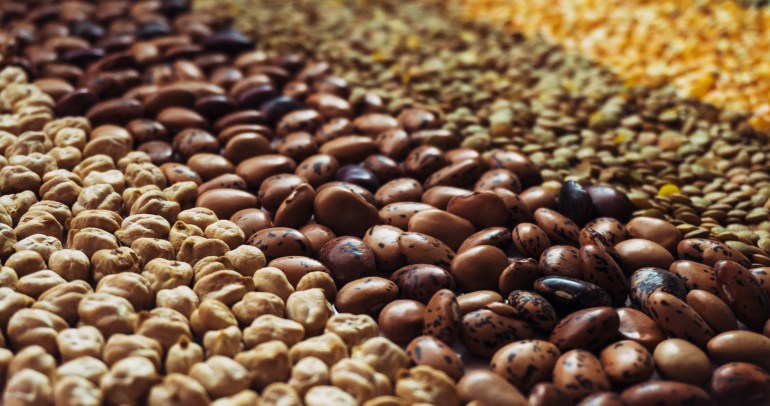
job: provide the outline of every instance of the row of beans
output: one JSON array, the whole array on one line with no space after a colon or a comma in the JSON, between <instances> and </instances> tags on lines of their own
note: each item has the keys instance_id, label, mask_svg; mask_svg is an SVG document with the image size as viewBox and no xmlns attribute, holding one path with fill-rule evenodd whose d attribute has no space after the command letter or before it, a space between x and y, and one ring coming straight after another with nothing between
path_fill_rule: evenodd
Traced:
<instances>
[{"instance_id":1,"label":"row of beans","mask_svg":"<svg viewBox=\"0 0 770 406\"><path fill-rule=\"evenodd\" d=\"M484 153L460 146L462 136L444 126L442 113L431 105L390 110L376 92L355 95L330 64L257 50L249 38L216 24L177 1L110 2L97 7L89 3L35 4L34 10L3 2L12 32L5 57L36 79L30 87L18 69L7 70L3 98L8 126L2 137L6 163L0 173L1 202L8 213L4 235L8 317L3 331L8 338L6 403L159 404L255 403L259 391L262 404L525 404L559 403L752 402L769 396L768 275L738 250L716 240L684 237L678 228L662 219L630 216L637 206L617 188L568 182L544 184L540 169L521 152L498 150ZM24 125L27 93L39 95L50 118ZM470 354L489 360L489 371L464 371ZM467 353L461 357L451 348L458 340ZM62 116L83 115L50 122L51 110ZM405 351L377 334L407 345ZM666 380L649 380L655 370Z\"/></svg>"}]
</instances>

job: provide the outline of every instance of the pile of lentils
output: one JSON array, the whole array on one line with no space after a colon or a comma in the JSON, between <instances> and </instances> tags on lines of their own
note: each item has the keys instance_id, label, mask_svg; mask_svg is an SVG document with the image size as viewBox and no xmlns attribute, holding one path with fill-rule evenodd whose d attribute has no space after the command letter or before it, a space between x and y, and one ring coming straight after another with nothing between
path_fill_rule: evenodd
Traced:
<instances>
[{"instance_id":1,"label":"pile of lentils","mask_svg":"<svg viewBox=\"0 0 770 406\"><path fill-rule=\"evenodd\" d=\"M681 181L682 192L673 192L681 161L667 172L642 152L623 178L604 174L624 167L615 154L633 155L641 137L656 137L664 124L692 132L715 125L728 132L742 120L660 90L638 89L593 100L545 84L578 65L596 68L553 47L483 28L470 30L480 44L500 51L541 49L521 60L555 58L551 72L510 86L528 90L559 116L533 116L534 100L501 102L507 89L490 90L486 99L447 99L440 88L417 92L412 71L396 83L347 75L354 71L343 61L269 43L276 38L247 36L205 13L194 13L184 0L20 2L0 1L4 71L0 72L0 377L4 405L389 405L752 404L770 400L770 274L761 261L765 251L750 254L705 232L682 227L698 219L698 206L685 195L685 184L699 186L700 178ZM447 88L488 67L505 78L515 67L460 46L447 51L468 55L465 73L447 79ZM684 110L670 122L644 111L651 99ZM592 137L598 147L585 157L586 174L573 178L581 143ZM726 134L706 131L708 142L691 154L703 159ZM666 183L648 200L626 184L656 189L658 172ZM736 133L748 145L759 136L749 128ZM440 83L442 70L426 73L424 83ZM583 110L587 105L608 109L600 118ZM442 13L442 5L426 4L423 13ZM445 45L443 31L423 38ZM386 2L379 9L385 16L399 12ZM477 134L489 140L480 146L466 141ZM582 126L593 117L605 130ZM267 9L277 27L287 23ZM605 133L615 134L604 149ZM740 184L761 187L756 179Z\"/></svg>"}]
</instances>

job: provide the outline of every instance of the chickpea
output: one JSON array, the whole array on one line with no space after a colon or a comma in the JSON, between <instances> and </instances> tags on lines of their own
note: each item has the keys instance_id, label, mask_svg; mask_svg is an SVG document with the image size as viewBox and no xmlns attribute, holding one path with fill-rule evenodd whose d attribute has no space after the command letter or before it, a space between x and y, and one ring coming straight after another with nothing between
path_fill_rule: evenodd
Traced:
<instances>
[{"instance_id":1,"label":"chickpea","mask_svg":"<svg viewBox=\"0 0 770 406\"><path fill-rule=\"evenodd\" d=\"M204 231L204 235L206 238L217 239L224 241L228 245L231 250L243 245L245 242L246 237L243 231L234 223L228 220L220 220L207 226Z\"/></svg>"},{"instance_id":2,"label":"chickpea","mask_svg":"<svg viewBox=\"0 0 770 406\"><path fill-rule=\"evenodd\" d=\"M402 370L398 375L396 385L396 395L412 403L419 402L446 405L458 405L462 404L454 382L450 377L443 372L428 366L417 366L407 370Z\"/></svg>"},{"instance_id":3,"label":"chickpea","mask_svg":"<svg viewBox=\"0 0 770 406\"><path fill-rule=\"evenodd\" d=\"M143 267L150 261L154 259L161 259L172 260L175 258L175 254L173 246L169 241L160 239L142 237L135 240L131 245L131 249L136 252L140 259L140 263Z\"/></svg>"},{"instance_id":4,"label":"chickpea","mask_svg":"<svg viewBox=\"0 0 770 406\"><path fill-rule=\"evenodd\" d=\"M206 332L203 338L203 342L206 353L208 357L215 355L219 355L232 358L243 349L242 337L241 330L235 326L231 326L224 329Z\"/></svg>"},{"instance_id":5,"label":"chickpea","mask_svg":"<svg viewBox=\"0 0 770 406\"><path fill-rule=\"evenodd\" d=\"M189 319L194 311L200 303L198 296L188 286L179 286L172 289L161 289L156 295L156 305L160 308L167 308L175 310Z\"/></svg>"},{"instance_id":6,"label":"chickpea","mask_svg":"<svg viewBox=\"0 0 770 406\"><path fill-rule=\"evenodd\" d=\"M330 383L330 373L329 368L324 361L312 356L308 356L298 361L291 370L291 377L288 382L301 396L305 396L308 390L316 386L327 385Z\"/></svg>"},{"instance_id":7,"label":"chickpea","mask_svg":"<svg viewBox=\"0 0 770 406\"><path fill-rule=\"evenodd\" d=\"M136 240L140 238L156 238L161 239L166 237L170 230L170 226L167 220L160 216L152 214L139 214L126 217L122 222L121 229L114 233L123 245L130 246Z\"/></svg>"},{"instance_id":8,"label":"chickpea","mask_svg":"<svg viewBox=\"0 0 770 406\"><path fill-rule=\"evenodd\" d=\"M82 298L78 306L78 313L81 323L94 326L106 337L116 334L128 334L133 333L136 316L134 309L130 302L123 298L101 293L91 293Z\"/></svg>"},{"instance_id":9,"label":"chickpea","mask_svg":"<svg viewBox=\"0 0 770 406\"><path fill-rule=\"evenodd\" d=\"M60 284L44 292L38 297L38 301L33 304L32 307L38 309L46 310L62 318L69 324L75 324L78 320L78 307L84 296L93 292L91 286L86 282L82 280L75 280L73 281Z\"/></svg>"},{"instance_id":10,"label":"chickpea","mask_svg":"<svg viewBox=\"0 0 770 406\"><path fill-rule=\"evenodd\" d=\"M87 280L90 272L90 261L87 255L81 251L69 249L63 249L52 253L48 261L48 267L67 281L80 280Z\"/></svg>"},{"instance_id":11,"label":"chickpea","mask_svg":"<svg viewBox=\"0 0 770 406\"><path fill-rule=\"evenodd\" d=\"M330 404L344 406L355 406L359 404L354 397L340 389L334 386L317 386L310 389L304 398L306 406L324 406Z\"/></svg>"},{"instance_id":12,"label":"chickpea","mask_svg":"<svg viewBox=\"0 0 770 406\"><path fill-rule=\"evenodd\" d=\"M223 256L230 248L223 242L219 240L208 239L204 237L190 236L185 239L178 250L176 259L179 261L186 262L193 266L201 259L210 256Z\"/></svg>"},{"instance_id":13,"label":"chickpea","mask_svg":"<svg viewBox=\"0 0 770 406\"><path fill-rule=\"evenodd\" d=\"M169 348L165 363L165 368L168 373L174 373L187 374L192 366L203 361L204 356L202 347L199 345L193 342L187 337L180 337L179 341Z\"/></svg>"},{"instance_id":14,"label":"chickpea","mask_svg":"<svg viewBox=\"0 0 770 406\"><path fill-rule=\"evenodd\" d=\"M25 369L14 375L9 380L3 395L3 403L6 405L27 405L32 406L53 405L54 399L52 384L50 378L40 372L30 369Z\"/></svg>"},{"instance_id":15,"label":"chickpea","mask_svg":"<svg viewBox=\"0 0 770 406\"><path fill-rule=\"evenodd\" d=\"M337 362L348 356L348 350L344 342L340 337L333 333L325 333L319 336L312 337L294 345L290 350L290 356L294 364L301 359L310 356L314 356L325 362L328 366L332 366Z\"/></svg>"},{"instance_id":16,"label":"chickpea","mask_svg":"<svg viewBox=\"0 0 770 406\"><path fill-rule=\"evenodd\" d=\"M216 300L203 300L198 308L191 314L190 321L193 329L197 336L202 337L207 331L216 330L238 325L236 318L225 304Z\"/></svg>"},{"instance_id":17,"label":"chickpea","mask_svg":"<svg viewBox=\"0 0 770 406\"><path fill-rule=\"evenodd\" d=\"M264 405L264 403L260 403L260 399L256 392L252 390L244 390L242 391L230 396L220 398L211 403L211 406L251 406L255 405L260 404Z\"/></svg>"},{"instance_id":18,"label":"chickpea","mask_svg":"<svg viewBox=\"0 0 770 406\"><path fill-rule=\"evenodd\" d=\"M211 299L220 301L229 306L234 304L243 298L245 294L254 290L253 278L245 277L234 271L225 270L215 272L196 281L192 290L203 300Z\"/></svg>"},{"instance_id":19,"label":"chickpea","mask_svg":"<svg viewBox=\"0 0 770 406\"><path fill-rule=\"evenodd\" d=\"M352 355L352 359L356 359L361 360L370 365L373 369L386 375L391 381L395 381L396 374L400 369L408 367L408 359L405 351L400 347L386 338L380 337L375 337L364 341L364 343L353 348Z\"/></svg>"},{"instance_id":20,"label":"chickpea","mask_svg":"<svg viewBox=\"0 0 770 406\"><path fill-rule=\"evenodd\" d=\"M150 391L148 403L151 406L206 406L210 404L210 399L204 387L193 378L177 373L170 373L165 376L160 384L154 386Z\"/></svg>"},{"instance_id":21,"label":"chickpea","mask_svg":"<svg viewBox=\"0 0 770 406\"><path fill-rule=\"evenodd\" d=\"M57 343L62 361L66 362L83 356L100 357L104 346L104 339L100 332L95 328L91 326L82 326L75 328L70 328L60 331L57 337Z\"/></svg>"},{"instance_id":22,"label":"chickpea","mask_svg":"<svg viewBox=\"0 0 770 406\"><path fill-rule=\"evenodd\" d=\"M138 335L113 334L107 341L104 347L102 357L104 361L108 366L112 367L121 360L131 357L141 357L150 361L156 370L160 368L162 359L163 349L159 342L149 337Z\"/></svg>"},{"instance_id":23,"label":"chickpea","mask_svg":"<svg viewBox=\"0 0 770 406\"><path fill-rule=\"evenodd\" d=\"M172 309L160 307L139 314L136 331L137 333L154 339L160 343L164 350L169 348L182 337L192 338L192 333L187 318L182 314Z\"/></svg>"},{"instance_id":24,"label":"chickpea","mask_svg":"<svg viewBox=\"0 0 770 406\"><path fill-rule=\"evenodd\" d=\"M17 276L22 277L47 268L46 263L42 256L37 252L28 250L26 251L21 251L13 253L5 262L5 266L11 268L16 272Z\"/></svg>"},{"instance_id":25,"label":"chickpea","mask_svg":"<svg viewBox=\"0 0 770 406\"><path fill-rule=\"evenodd\" d=\"M249 292L238 302L232 306L232 311L238 321L242 325L249 325L258 317L265 314L271 314L279 317L283 317L285 309L284 302L277 296L271 293L263 292Z\"/></svg>"},{"instance_id":26,"label":"chickpea","mask_svg":"<svg viewBox=\"0 0 770 406\"><path fill-rule=\"evenodd\" d=\"M8 377L12 377L21 371L27 369L31 369L41 373L50 378L54 376L56 368L56 361L54 357L48 353L43 347L36 345L31 345L24 348L18 352L10 363L7 370Z\"/></svg>"},{"instance_id":27,"label":"chickpea","mask_svg":"<svg viewBox=\"0 0 770 406\"><path fill-rule=\"evenodd\" d=\"M97 386L85 378L76 375L72 376L65 376L61 379L57 380L54 386L54 402L56 405L69 406L100 406L102 403L102 393L98 386Z\"/></svg>"},{"instance_id":28,"label":"chickpea","mask_svg":"<svg viewBox=\"0 0 770 406\"><path fill-rule=\"evenodd\" d=\"M251 277L260 269L264 268L266 264L266 259L264 253L256 247L249 245L241 245L225 253L225 257L233 264L233 269L245 276Z\"/></svg>"},{"instance_id":29,"label":"chickpea","mask_svg":"<svg viewBox=\"0 0 770 406\"><path fill-rule=\"evenodd\" d=\"M201 230L203 230L211 224L219 220L216 215L211 209L200 207L183 210L178 216L178 220L188 225L193 225L197 227Z\"/></svg>"},{"instance_id":30,"label":"chickpea","mask_svg":"<svg viewBox=\"0 0 770 406\"><path fill-rule=\"evenodd\" d=\"M303 404L301 398L295 389L291 386L285 383L278 382L268 385L262 393L260 406L302 406Z\"/></svg>"},{"instance_id":31,"label":"chickpea","mask_svg":"<svg viewBox=\"0 0 770 406\"><path fill-rule=\"evenodd\" d=\"M278 296L285 302L293 292L294 294L294 289L283 272L279 269L274 267L265 267L256 272L253 277L255 290L257 291L273 293Z\"/></svg>"},{"instance_id":32,"label":"chickpea","mask_svg":"<svg viewBox=\"0 0 770 406\"><path fill-rule=\"evenodd\" d=\"M61 379L66 376L80 376L85 378L96 385L98 385L101 379L109 370L106 364L98 358L89 356L83 356L64 363L57 368L56 375L56 380Z\"/></svg>"},{"instance_id":33,"label":"chickpea","mask_svg":"<svg viewBox=\"0 0 770 406\"><path fill-rule=\"evenodd\" d=\"M247 349L253 348L262 343L274 340L279 340L283 342L290 348L302 340L305 334L304 327L299 323L268 314L260 316L254 320L250 326L244 329L243 334L243 339Z\"/></svg>"},{"instance_id":34,"label":"chickpea","mask_svg":"<svg viewBox=\"0 0 770 406\"><path fill-rule=\"evenodd\" d=\"M92 273L94 281L98 283L107 276L122 273L135 273L137 274L141 272L139 265L139 257L132 249L125 247L117 247L113 249L104 249L94 252L91 257L91 261Z\"/></svg>"},{"instance_id":35,"label":"chickpea","mask_svg":"<svg viewBox=\"0 0 770 406\"><path fill-rule=\"evenodd\" d=\"M150 309L154 304L155 295L152 289L150 281L140 274L131 272L124 272L105 276L100 279L96 287L96 292L110 294L115 296L124 298L129 301L136 310Z\"/></svg>"},{"instance_id":36,"label":"chickpea","mask_svg":"<svg viewBox=\"0 0 770 406\"><path fill-rule=\"evenodd\" d=\"M292 369L289 357L289 348L282 341L274 340L260 344L250 350L235 355L234 359L242 365L251 373L252 377L251 385L259 390L263 389L270 384L277 382L284 382L288 380Z\"/></svg>"},{"instance_id":37,"label":"chickpea","mask_svg":"<svg viewBox=\"0 0 770 406\"><path fill-rule=\"evenodd\" d=\"M369 316L364 314L356 315L346 313L333 315L326 324L326 331L335 333L344 340L348 348L352 348L371 338L375 337L379 335L379 329L375 321Z\"/></svg>"},{"instance_id":38,"label":"chickpea","mask_svg":"<svg viewBox=\"0 0 770 406\"><path fill-rule=\"evenodd\" d=\"M289 319L296 321L303 325L308 335L315 335L321 333L324 329L329 319L334 313L332 306L325 298L324 293L321 289L309 289L311 290L300 291L292 293L286 302L286 314Z\"/></svg>"},{"instance_id":39,"label":"chickpea","mask_svg":"<svg viewBox=\"0 0 770 406\"><path fill-rule=\"evenodd\" d=\"M18 280L17 287L18 291L31 297L36 298L48 290L67 282L60 276L54 272L49 270L42 270L22 277Z\"/></svg>"},{"instance_id":40,"label":"chickpea","mask_svg":"<svg viewBox=\"0 0 770 406\"><path fill-rule=\"evenodd\" d=\"M328 301L333 302L336 297L337 293L336 285L332 277L328 274L324 272L311 272L302 276L302 277L297 284L296 290L299 291L307 290L315 288L319 288L323 290Z\"/></svg>"},{"instance_id":41,"label":"chickpea","mask_svg":"<svg viewBox=\"0 0 770 406\"><path fill-rule=\"evenodd\" d=\"M193 271L191 266L184 262L161 258L157 258L148 262L143 268L142 275L150 281L152 290L156 293L164 289L171 289L182 286L187 286L192 282L193 276Z\"/></svg>"},{"instance_id":42,"label":"chickpea","mask_svg":"<svg viewBox=\"0 0 770 406\"><path fill-rule=\"evenodd\" d=\"M18 349L32 345L39 345L47 352L51 354L58 354L58 348L56 340L58 332L68 327L67 323L60 317L47 311L39 309L21 309L16 312L11 317L8 323L7 333L10 341L13 346Z\"/></svg>"},{"instance_id":43,"label":"chickpea","mask_svg":"<svg viewBox=\"0 0 770 406\"><path fill-rule=\"evenodd\" d=\"M14 248L17 252L25 250L29 250L37 252L42 256L44 261L48 261L51 254L62 249L62 242L56 238L40 234L34 234L21 240L14 244Z\"/></svg>"},{"instance_id":44,"label":"chickpea","mask_svg":"<svg viewBox=\"0 0 770 406\"><path fill-rule=\"evenodd\" d=\"M118 240L111 233L97 228L90 227L82 229L70 229L67 239L67 248L81 251L91 258L97 251L104 250L114 250L118 249ZM96 267L92 258L92 267Z\"/></svg>"},{"instance_id":45,"label":"chickpea","mask_svg":"<svg viewBox=\"0 0 770 406\"><path fill-rule=\"evenodd\" d=\"M218 398L232 395L249 387L250 379L248 372L245 367L230 358L216 355L203 362L193 365L189 372L190 377L196 380L204 386L212 398Z\"/></svg>"},{"instance_id":46,"label":"chickpea","mask_svg":"<svg viewBox=\"0 0 770 406\"><path fill-rule=\"evenodd\" d=\"M100 386L104 396L105 403L109 405L138 405L147 395L152 385L159 380L153 363L144 357L132 356L127 358L122 359L114 364L108 373L104 375L100 383Z\"/></svg>"},{"instance_id":47,"label":"chickpea","mask_svg":"<svg viewBox=\"0 0 770 406\"><path fill-rule=\"evenodd\" d=\"M175 252L179 252L184 241L189 237L193 236L202 237L203 233L202 229L194 225L185 223L181 221L178 221L173 224L168 233L168 239L174 248Z\"/></svg>"}]
</instances>

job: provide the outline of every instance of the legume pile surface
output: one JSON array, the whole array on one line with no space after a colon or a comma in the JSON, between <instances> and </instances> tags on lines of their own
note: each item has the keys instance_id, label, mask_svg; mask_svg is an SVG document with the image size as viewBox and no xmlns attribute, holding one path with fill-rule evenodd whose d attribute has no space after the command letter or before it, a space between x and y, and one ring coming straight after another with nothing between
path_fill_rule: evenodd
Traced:
<instances>
[{"instance_id":1,"label":"legume pile surface","mask_svg":"<svg viewBox=\"0 0 770 406\"><path fill-rule=\"evenodd\" d=\"M0 1L0 301L0 381L3 405L436 405L677 405L770 403L770 185L768 137L760 114L742 106L702 102L661 83L633 84L597 63L536 36L466 19L468 2L202 0ZM735 14L765 12L756 8L737 8Z\"/></svg>"}]
</instances>

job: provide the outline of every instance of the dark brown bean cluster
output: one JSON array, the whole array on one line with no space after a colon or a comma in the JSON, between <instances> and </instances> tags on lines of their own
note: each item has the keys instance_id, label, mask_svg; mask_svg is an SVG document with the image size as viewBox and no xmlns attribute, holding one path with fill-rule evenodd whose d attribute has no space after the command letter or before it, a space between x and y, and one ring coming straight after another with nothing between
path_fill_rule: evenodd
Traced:
<instances>
[{"instance_id":1,"label":"dark brown bean cluster","mask_svg":"<svg viewBox=\"0 0 770 406\"><path fill-rule=\"evenodd\" d=\"M630 404L753 401L767 398L770 349L768 272L738 250L715 239L685 238L675 225L653 217L630 217L640 207L615 187L544 181L542 170L523 153L510 150L479 151L461 146L462 136L448 124L441 108L427 104L391 109L374 90L357 96L332 65L293 54L273 55L237 32L214 25L205 15L188 13L185 2L148 0L142 2L3 4L8 29L6 63L21 66L37 85L27 85L19 67L0 73L6 130L0 139L5 161L0 172L3 271L0 321L8 350L2 353L7 404L192 404L254 404L305 404L523 404L527 394L532 404L623 401ZM489 371L467 371L474 356L489 362ZM458 341L464 349L461 356L452 348ZM649 380L656 370L665 381Z\"/></svg>"}]
</instances>

